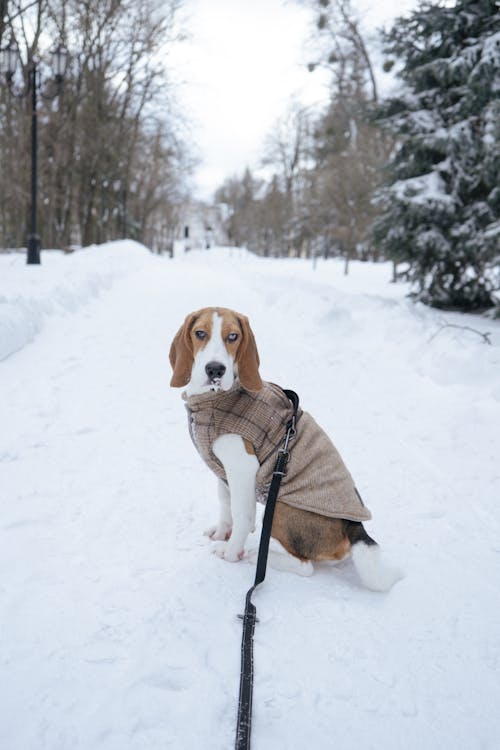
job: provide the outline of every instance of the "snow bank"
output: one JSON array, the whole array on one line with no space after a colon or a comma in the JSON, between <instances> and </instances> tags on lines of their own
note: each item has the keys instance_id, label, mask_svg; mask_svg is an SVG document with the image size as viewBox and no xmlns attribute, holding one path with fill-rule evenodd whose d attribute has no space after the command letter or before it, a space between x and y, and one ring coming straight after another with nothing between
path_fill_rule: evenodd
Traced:
<instances>
[{"instance_id":1,"label":"snow bank","mask_svg":"<svg viewBox=\"0 0 500 750\"><path fill-rule=\"evenodd\" d=\"M92 246L68 255L57 251L43 252L41 265L26 265L25 254L20 254L0 256L0 361L23 348L27 343L31 342L44 326L49 316L73 312L111 286L114 281L140 269L150 256L146 248L138 243L129 240L114 242L99 246Z\"/></svg>"}]
</instances>

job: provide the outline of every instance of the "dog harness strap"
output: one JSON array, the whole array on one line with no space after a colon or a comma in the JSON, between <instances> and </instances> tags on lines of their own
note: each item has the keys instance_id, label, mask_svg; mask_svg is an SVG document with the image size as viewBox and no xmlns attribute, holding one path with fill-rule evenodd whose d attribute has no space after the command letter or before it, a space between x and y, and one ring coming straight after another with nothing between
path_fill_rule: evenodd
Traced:
<instances>
[{"instance_id":1,"label":"dog harness strap","mask_svg":"<svg viewBox=\"0 0 500 750\"><path fill-rule=\"evenodd\" d=\"M282 448L279 449L266 504L264 514L254 583L247 593L244 614L239 616L243 621L243 628L241 650L241 672L235 750L249 750L250 746L253 688L253 641L255 626L257 619L255 606L250 599L256 587L265 580L268 552L275 506L280 487L281 481L286 472L286 468L289 458L289 444L296 433L296 419L299 403L299 399L296 393L288 390L283 390L293 405L293 414L286 427L286 433Z\"/></svg>"}]
</instances>

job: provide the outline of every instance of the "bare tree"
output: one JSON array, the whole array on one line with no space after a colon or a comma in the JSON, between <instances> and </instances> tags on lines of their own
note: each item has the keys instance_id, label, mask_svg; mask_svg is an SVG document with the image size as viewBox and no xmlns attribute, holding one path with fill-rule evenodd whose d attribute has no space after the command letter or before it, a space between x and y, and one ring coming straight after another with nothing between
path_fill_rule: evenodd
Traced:
<instances>
[{"instance_id":1,"label":"bare tree","mask_svg":"<svg viewBox=\"0 0 500 750\"><path fill-rule=\"evenodd\" d=\"M9 1L8 12L2 17L17 45L26 70L37 55L43 88L49 87L49 68L44 62L48 49L44 46L48 37L63 42L70 52L70 62L60 96L52 103L41 101L39 111L40 133L39 159L40 229L46 245L62 247L76 241L88 244L126 235L139 239L156 236L149 223L153 220L165 225L160 212L172 217L171 201L177 200L185 165L185 149L174 134L171 106L167 109L171 96L162 61L163 52L175 38L175 16L180 0L39 0L32 2ZM26 115L29 102L9 98L3 86L0 95L0 114L5 114L0 123L0 245L24 240L24 222L20 221L27 209L28 166L18 155L29 154L29 119ZM20 74L13 84L19 93L23 84ZM17 159L20 168L12 169Z\"/></svg>"},{"instance_id":2,"label":"bare tree","mask_svg":"<svg viewBox=\"0 0 500 750\"><path fill-rule=\"evenodd\" d=\"M360 30L360 24L350 0L321 0L312 4L311 0L306 0L306 4L315 6L316 12L316 27L314 35L314 45L316 49L316 59L308 65L312 72L318 65L328 68L332 74L332 88L342 97L357 96L362 92L371 102L376 102L378 98L377 86L373 66L365 40Z\"/></svg>"},{"instance_id":3,"label":"bare tree","mask_svg":"<svg viewBox=\"0 0 500 750\"><path fill-rule=\"evenodd\" d=\"M215 192L215 202L226 206L225 230L230 242L236 245L246 245L251 249L257 251L259 244L259 223L258 219L259 203L259 196L261 189L261 184L247 168L241 178L235 176L226 180L222 186Z\"/></svg>"},{"instance_id":4,"label":"bare tree","mask_svg":"<svg viewBox=\"0 0 500 750\"><path fill-rule=\"evenodd\" d=\"M304 107L293 101L285 113L278 121L266 139L263 161L263 166L273 167L273 178L263 201L266 205L265 213L267 223L274 225L271 231L268 226L268 235L273 238L274 247L279 249L279 254L300 254L303 241L302 207L304 203L304 174L311 165L313 123L311 107ZM276 216L272 217L271 204L276 208ZM278 224L281 228L278 233Z\"/></svg>"},{"instance_id":5,"label":"bare tree","mask_svg":"<svg viewBox=\"0 0 500 750\"><path fill-rule=\"evenodd\" d=\"M286 112L276 123L266 140L263 164L274 168L279 176L285 193L292 197L296 183L296 179L310 153L310 143L311 123L310 108L302 106L296 103L292 103Z\"/></svg>"},{"instance_id":6,"label":"bare tree","mask_svg":"<svg viewBox=\"0 0 500 750\"><path fill-rule=\"evenodd\" d=\"M372 201L373 193L381 181L381 169L388 156L392 141L370 122L370 108L379 99L372 61L355 12L350 0L320 0L314 3L316 10L316 28L314 36L316 60L308 66L312 72L318 64L331 70L331 104L326 114L317 122L314 184L316 196L316 209L323 218L325 228L324 243L338 245L346 259L345 269L347 273L350 258L356 256L367 257L370 253L368 229L375 216L375 208Z\"/></svg>"},{"instance_id":7,"label":"bare tree","mask_svg":"<svg viewBox=\"0 0 500 750\"><path fill-rule=\"evenodd\" d=\"M392 139L379 128L370 123L363 115L364 103L337 99L318 123L316 134L316 187L319 207L327 228L325 240L339 249L345 257L345 272L347 273L350 259L354 257L366 258L374 257L369 238L369 229L376 215L377 209L373 201L373 194L381 182L383 166L386 162L393 143Z\"/></svg>"}]
</instances>

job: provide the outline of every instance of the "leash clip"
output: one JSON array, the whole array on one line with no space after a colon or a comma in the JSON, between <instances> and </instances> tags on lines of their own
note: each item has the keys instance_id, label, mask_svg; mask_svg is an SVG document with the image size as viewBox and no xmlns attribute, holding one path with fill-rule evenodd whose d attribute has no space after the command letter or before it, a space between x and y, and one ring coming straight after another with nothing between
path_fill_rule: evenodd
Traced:
<instances>
[{"instance_id":1,"label":"leash clip","mask_svg":"<svg viewBox=\"0 0 500 750\"><path fill-rule=\"evenodd\" d=\"M243 614L237 614L237 618L243 621L244 621L248 618L249 620L254 622L257 623L259 622L259 619L257 618L255 613L245 613Z\"/></svg>"},{"instance_id":2,"label":"leash clip","mask_svg":"<svg viewBox=\"0 0 500 750\"><path fill-rule=\"evenodd\" d=\"M288 448L290 442L296 435L296 418L294 414L287 426L287 430L282 448L278 449L278 457L273 475L282 477L286 475L286 467L290 458L290 452Z\"/></svg>"},{"instance_id":3,"label":"leash clip","mask_svg":"<svg viewBox=\"0 0 500 750\"><path fill-rule=\"evenodd\" d=\"M284 442L283 452L288 452L288 447L289 443L296 435L296 418L294 414L287 427L287 431Z\"/></svg>"},{"instance_id":4,"label":"leash clip","mask_svg":"<svg viewBox=\"0 0 500 750\"><path fill-rule=\"evenodd\" d=\"M278 449L278 457L275 468L273 472L273 476L280 476L282 477L286 475L286 466L289 460L290 454L286 448Z\"/></svg>"}]
</instances>

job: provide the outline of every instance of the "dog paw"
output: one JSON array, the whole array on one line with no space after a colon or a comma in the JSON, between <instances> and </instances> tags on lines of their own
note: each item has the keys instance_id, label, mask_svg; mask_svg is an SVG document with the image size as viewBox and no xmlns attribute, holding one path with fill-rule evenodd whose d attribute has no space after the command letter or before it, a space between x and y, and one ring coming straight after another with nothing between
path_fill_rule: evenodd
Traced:
<instances>
[{"instance_id":1,"label":"dog paw","mask_svg":"<svg viewBox=\"0 0 500 750\"><path fill-rule=\"evenodd\" d=\"M232 529L229 525L224 523L211 526L204 531L204 535L209 537L213 541L226 541L230 538Z\"/></svg>"},{"instance_id":2,"label":"dog paw","mask_svg":"<svg viewBox=\"0 0 500 750\"><path fill-rule=\"evenodd\" d=\"M242 559L244 555L244 549L239 550L233 547L226 542L220 542L215 546L214 553L220 558L230 562L236 562Z\"/></svg>"}]
</instances>

